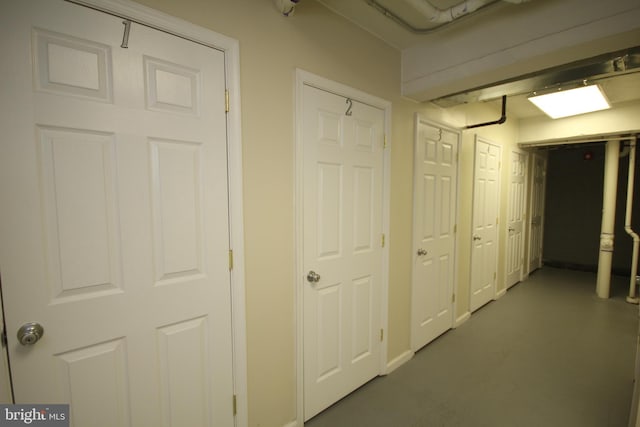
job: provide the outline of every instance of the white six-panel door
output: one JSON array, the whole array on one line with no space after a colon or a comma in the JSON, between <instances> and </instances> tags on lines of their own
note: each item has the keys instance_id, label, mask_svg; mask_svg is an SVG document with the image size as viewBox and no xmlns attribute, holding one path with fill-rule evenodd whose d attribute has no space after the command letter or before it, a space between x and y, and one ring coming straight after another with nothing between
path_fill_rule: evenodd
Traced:
<instances>
[{"instance_id":1,"label":"white six-panel door","mask_svg":"<svg viewBox=\"0 0 640 427\"><path fill-rule=\"evenodd\" d=\"M475 146L472 239L471 299L470 305L471 311L475 311L495 297L497 274L499 203L500 167L501 147L476 136Z\"/></svg>"},{"instance_id":2,"label":"white six-panel door","mask_svg":"<svg viewBox=\"0 0 640 427\"><path fill-rule=\"evenodd\" d=\"M304 84L303 101L303 160L304 164L303 189L303 267L304 357L304 419L308 419L376 376L379 372L380 338L380 292L382 280L382 193L384 111L356 101L346 102L345 98Z\"/></svg>"},{"instance_id":3,"label":"white six-panel door","mask_svg":"<svg viewBox=\"0 0 640 427\"><path fill-rule=\"evenodd\" d=\"M413 242L412 299L411 329L412 333L411 348L416 351L453 326L453 309L456 209L457 203L457 159L460 133L448 128L418 119L415 146Z\"/></svg>"},{"instance_id":4,"label":"white six-panel door","mask_svg":"<svg viewBox=\"0 0 640 427\"><path fill-rule=\"evenodd\" d=\"M544 208L546 165L546 159L540 155L534 154L532 157L532 176L530 222L530 230L529 259L528 272L532 272L542 266L542 257L544 224Z\"/></svg>"},{"instance_id":5,"label":"white six-panel door","mask_svg":"<svg viewBox=\"0 0 640 427\"><path fill-rule=\"evenodd\" d=\"M527 153L519 151L511 151L508 209L507 228L507 232L506 287L512 286L521 280L523 274L524 262L524 233L525 211L526 178L527 162Z\"/></svg>"},{"instance_id":6,"label":"white six-panel door","mask_svg":"<svg viewBox=\"0 0 640 427\"><path fill-rule=\"evenodd\" d=\"M3 134L0 156L0 197L3 201L0 225L0 260L13 386L17 403L70 403L74 426L232 426L234 422L230 285L224 59L224 53L133 23L127 49L122 49L123 19L57 0L27 0L3 4L0 22L2 43L0 124ZM23 347L16 338L18 327L28 322L40 322L46 331L38 343Z\"/></svg>"}]
</instances>

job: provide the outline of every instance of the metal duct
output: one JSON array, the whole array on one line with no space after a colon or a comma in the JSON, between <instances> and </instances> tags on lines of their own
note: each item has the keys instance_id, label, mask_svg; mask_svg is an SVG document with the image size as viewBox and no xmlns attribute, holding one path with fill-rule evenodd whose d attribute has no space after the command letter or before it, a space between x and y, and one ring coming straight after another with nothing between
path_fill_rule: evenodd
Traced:
<instances>
[{"instance_id":1,"label":"metal duct","mask_svg":"<svg viewBox=\"0 0 640 427\"><path fill-rule=\"evenodd\" d=\"M504 95L512 96L532 93L536 91L565 88L583 84L585 80L592 84L601 80L625 74L640 72L640 46L613 52L585 60L574 62L558 67L547 69L504 81L462 92L454 93L431 101L444 108L462 104L498 99Z\"/></svg>"}]
</instances>

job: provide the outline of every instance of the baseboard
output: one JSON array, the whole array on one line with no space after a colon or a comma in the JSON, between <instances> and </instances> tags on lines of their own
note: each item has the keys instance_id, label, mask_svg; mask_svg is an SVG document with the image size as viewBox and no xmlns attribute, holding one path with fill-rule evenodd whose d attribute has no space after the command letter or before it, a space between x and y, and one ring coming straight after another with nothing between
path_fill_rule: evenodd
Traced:
<instances>
[{"instance_id":1,"label":"baseboard","mask_svg":"<svg viewBox=\"0 0 640 427\"><path fill-rule=\"evenodd\" d=\"M283 427L299 427L298 421L296 420L294 420L284 425ZM300 424L301 427L304 424Z\"/></svg>"},{"instance_id":2,"label":"baseboard","mask_svg":"<svg viewBox=\"0 0 640 427\"><path fill-rule=\"evenodd\" d=\"M506 288L497 292L495 297L494 300L497 300L501 298L506 294L507 290Z\"/></svg>"},{"instance_id":3,"label":"baseboard","mask_svg":"<svg viewBox=\"0 0 640 427\"><path fill-rule=\"evenodd\" d=\"M467 321L471 317L471 313L469 312L465 312L463 315L457 318L453 326L453 328L456 328L460 326Z\"/></svg>"},{"instance_id":4,"label":"baseboard","mask_svg":"<svg viewBox=\"0 0 640 427\"><path fill-rule=\"evenodd\" d=\"M389 362L387 364L386 375L394 371L407 362L413 358L414 352L410 350L407 350Z\"/></svg>"}]
</instances>

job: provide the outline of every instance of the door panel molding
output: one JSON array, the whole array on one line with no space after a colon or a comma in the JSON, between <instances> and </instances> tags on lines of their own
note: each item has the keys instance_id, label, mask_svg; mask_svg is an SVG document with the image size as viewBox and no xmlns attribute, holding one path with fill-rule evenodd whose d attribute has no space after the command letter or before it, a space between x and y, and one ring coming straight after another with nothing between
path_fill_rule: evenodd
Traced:
<instances>
[{"instance_id":1,"label":"door panel molding","mask_svg":"<svg viewBox=\"0 0 640 427\"><path fill-rule=\"evenodd\" d=\"M385 100L350 87L297 68L295 82L296 92L295 121L296 125L295 166L296 175L294 193L294 203L296 223L295 228L296 261L294 270L296 327L295 332L295 361L294 373L296 380L296 419L289 424L303 426L304 418L303 329L304 321L303 298L303 289L307 272L303 270L304 266L303 250L304 242L303 215L303 180L304 176L303 141L303 97L304 87L308 86L352 99L384 111L384 126L383 131L386 136L386 147L383 154L382 184L383 188L382 203L382 230L384 237L380 235L380 241L375 240L372 244L383 244L380 296L380 325L382 341L379 356L378 370L380 375L387 373L387 340L388 306L389 244L388 240L390 224L390 155L391 103Z\"/></svg>"}]
</instances>

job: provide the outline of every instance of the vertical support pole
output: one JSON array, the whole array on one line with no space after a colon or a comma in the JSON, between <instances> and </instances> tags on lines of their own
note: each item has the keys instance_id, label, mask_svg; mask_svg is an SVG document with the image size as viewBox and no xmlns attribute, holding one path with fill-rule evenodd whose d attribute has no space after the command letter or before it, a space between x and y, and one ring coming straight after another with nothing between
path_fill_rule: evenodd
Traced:
<instances>
[{"instance_id":1,"label":"vertical support pole","mask_svg":"<svg viewBox=\"0 0 640 427\"><path fill-rule=\"evenodd\" d=\"M615 141L607 141L605 155L604 187L603 196L603 211L600 240L600 247L597 278L596 292L599 297L605 299L610 297L610 288L614 240L615 208L616 203L617 183L619 159L619 141Z\"/></svg>"},{"instance_id":2,"label":"vertical support pole","mask_svg":"<svg viewBox=\"0 0 640 427\"><path fill-rule=\"evenodd\" d=\"M636 156L636 139L630 140L629 164L627 190L626 215L625 218L625 231L633 238L633 245L632 258L629 287L629 294L625 300L630 303L638 304L639 300L636 295L638 258L640 246L640 237L631 227L633 199L634 195L635 166Z\"/></svg>"}]
</instances>

